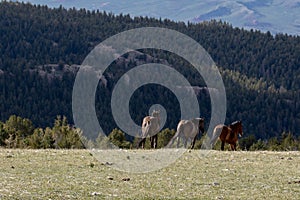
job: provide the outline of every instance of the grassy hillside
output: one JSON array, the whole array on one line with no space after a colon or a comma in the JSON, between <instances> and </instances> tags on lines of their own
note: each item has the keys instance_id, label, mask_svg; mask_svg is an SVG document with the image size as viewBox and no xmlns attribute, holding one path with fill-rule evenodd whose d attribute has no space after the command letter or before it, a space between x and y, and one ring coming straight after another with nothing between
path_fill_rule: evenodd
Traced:
<instances>
[{"instance_id":1,"label":"grassy hillside","mask_svg":"<svg viewBox=\"0 0 300 200\"><path fill-rule=\"evenodd\" d=\"M0 187L0 199L7 199L279 199L298 199L300 195L300 152L228 152L212 151L204 157L200 156L200 150L187 152L174 163L167 167L152 173L128 173L117 171L112 168L115 163L105 163L99 162L85 150L24 150L0 149L1 166Z\"/></svg>"}]
</instances>

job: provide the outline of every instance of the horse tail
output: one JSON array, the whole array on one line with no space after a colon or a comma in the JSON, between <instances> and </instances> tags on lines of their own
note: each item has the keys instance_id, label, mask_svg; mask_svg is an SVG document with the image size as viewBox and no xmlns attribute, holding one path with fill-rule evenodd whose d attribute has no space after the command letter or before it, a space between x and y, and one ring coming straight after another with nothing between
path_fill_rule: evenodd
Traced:
<instances>
[{"instance_id":1,"label":"horse tail","mask_svg":"<svg viewBox=\"0 0 300 200\"><path fill-rule=\"evenodd\" d=\"M215 126L211 139L210 138L210 143L213 147L215 145L222 131L222 128L216 127Z\"/></svg>"},{"instance_id":2,"label":"horse tail","mask_svg":"<svg viewBox=\"0 0 300 200\"><path fill-rule=\"evenodd\" d=\"M142 138L146 138L148 136L150 127L150 121L148 122L147 123L145 127L142 127Z\"/></svg>"},{"instance_id":3,"label":"horse tail","mask_svg":"<svg viewBox=\"0 0 300 200\"><path fill-rule=\"evenodd\" d=\"M177 131L173 137L172 137L170 141L167 145L167 148L171 148L174 143L175 139L179 137L180 133L178 129Z\"/></svg>"}]
</instances>

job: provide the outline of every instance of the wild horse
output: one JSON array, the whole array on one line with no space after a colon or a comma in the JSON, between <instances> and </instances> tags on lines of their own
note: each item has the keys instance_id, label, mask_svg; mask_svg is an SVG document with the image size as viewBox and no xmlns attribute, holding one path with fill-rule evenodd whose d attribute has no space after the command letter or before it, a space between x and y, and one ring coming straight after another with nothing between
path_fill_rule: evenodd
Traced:
<instances>
[{"instance_id":1,"label":"wild horse","mask_svg":"<svg viewBox=\"0 0 300 200\"><path fill-rule=\"evenodd\" d=\"M217 139L218 136L222 143L221 146L221 150L224 150L225 143L226 143L230 144L231 148L231 150L236 150L236 147L238 139L238 135L243 136L242 123L241 121L236 121L234 122L228 126L224 125L217 125L214 129L213 134L213 138ZM213 143L213 144L217 141L211 143Z\"/></svg>"},{"instance_id":2,"label":"wild horse","mask_svg":"<svg viewBox=\"0 0 300 200\"><path fill-rule=\"evenodd\" d=\"M148 116L144 117L142 124L142 135L141 139L138 144L138 147L142 146L140 147L144 148L145 147L146 137L149 136L150 136L151 148L157 148L157 143L158 135L157 137L158 132L160 129L160 115L159 117L160 111L156 111L154 110L151 115L152 116Z\"/></svg>"},{"instance_id":3,"label":"wild horse","mask_svg":"<svg viewBox=\"0 0 300 200\"><path fill-rule=\"evenodd\" d=\"M187 141L190 140L191 142L191 149L195 148L194 147L197 136L199 133L199 129L203 134L204 132L204 119L202 118L194 118L196 119L186 120L180 120L179 124L178 122L177 130L174 136L171 140L168 145L168 147L171 147L173 144L175 139L177 138L177 149L179 146L180 139L183 139L185 149L187 145Z\"/></svg>"}]
</instances>

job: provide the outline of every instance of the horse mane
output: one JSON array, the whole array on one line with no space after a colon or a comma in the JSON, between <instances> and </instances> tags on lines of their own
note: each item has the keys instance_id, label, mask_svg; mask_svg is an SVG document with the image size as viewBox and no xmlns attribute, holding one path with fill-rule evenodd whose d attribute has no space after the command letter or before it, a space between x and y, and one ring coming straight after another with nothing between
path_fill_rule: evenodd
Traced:
<instances>
[{"instance_id":1,"label":"horse mane","mask_svg":"<svg viewBox=\"0 0 300 200\"><path fill-rule=\"evenodd\" d=\"M204 121L204 118L194 118L200 121Z\"/></svg>"},{"instance_id":2,"label":"horse mane","mask_svg":"<svg viewBox=\"0 0 300 200\"><path fill-rule=\"evenodd\" d=\"M240 121L236 121L232 123L231 122L230 126L234 126L242 122Z\"/></svg>"}]
</instances>

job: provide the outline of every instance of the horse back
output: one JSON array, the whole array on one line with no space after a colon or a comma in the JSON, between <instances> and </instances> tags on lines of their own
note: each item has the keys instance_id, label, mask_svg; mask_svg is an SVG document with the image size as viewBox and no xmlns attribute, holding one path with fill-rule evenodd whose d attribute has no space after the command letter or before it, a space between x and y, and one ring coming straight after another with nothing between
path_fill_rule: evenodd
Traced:
<instances>
[{"instance_id":1,"label":"horse back","mask_svg":"<svg viewBox=\"0 0 300 200\"><path fill-rule=\"evenodd\" d=\"M186 138L194 137L195 128L193 123L191 122L193 121L187 120L181 120L178 125L177 127L177 131L179 135L184 135L185 139Z\"/></svg>"},{"instance_id":2,"label":"horse back","mask_svg":"<svg viewBox=\"0 0 300 200\"><path fill-rule=\"evenodd\" d=\"M152 135L157 133L159 131L160 127L159 119L156 117L150 116L148 116L143 119L142 128L143 137L145 135L149 135L149 133L151 137Z\"/></svg>"},{"instance_id":3,"label":"horse back","mask_svg":"<svg viewBox=\"0 0 300 200\"><path fill-rule=\"evenodd\" d=\"M227 136L231 133L231 129L227 126L222 124L218 125L217 125L214 130L214 134L216 135L216 133L219 137L221 141L225 141Z\"/></svg>"}]
</instances>

